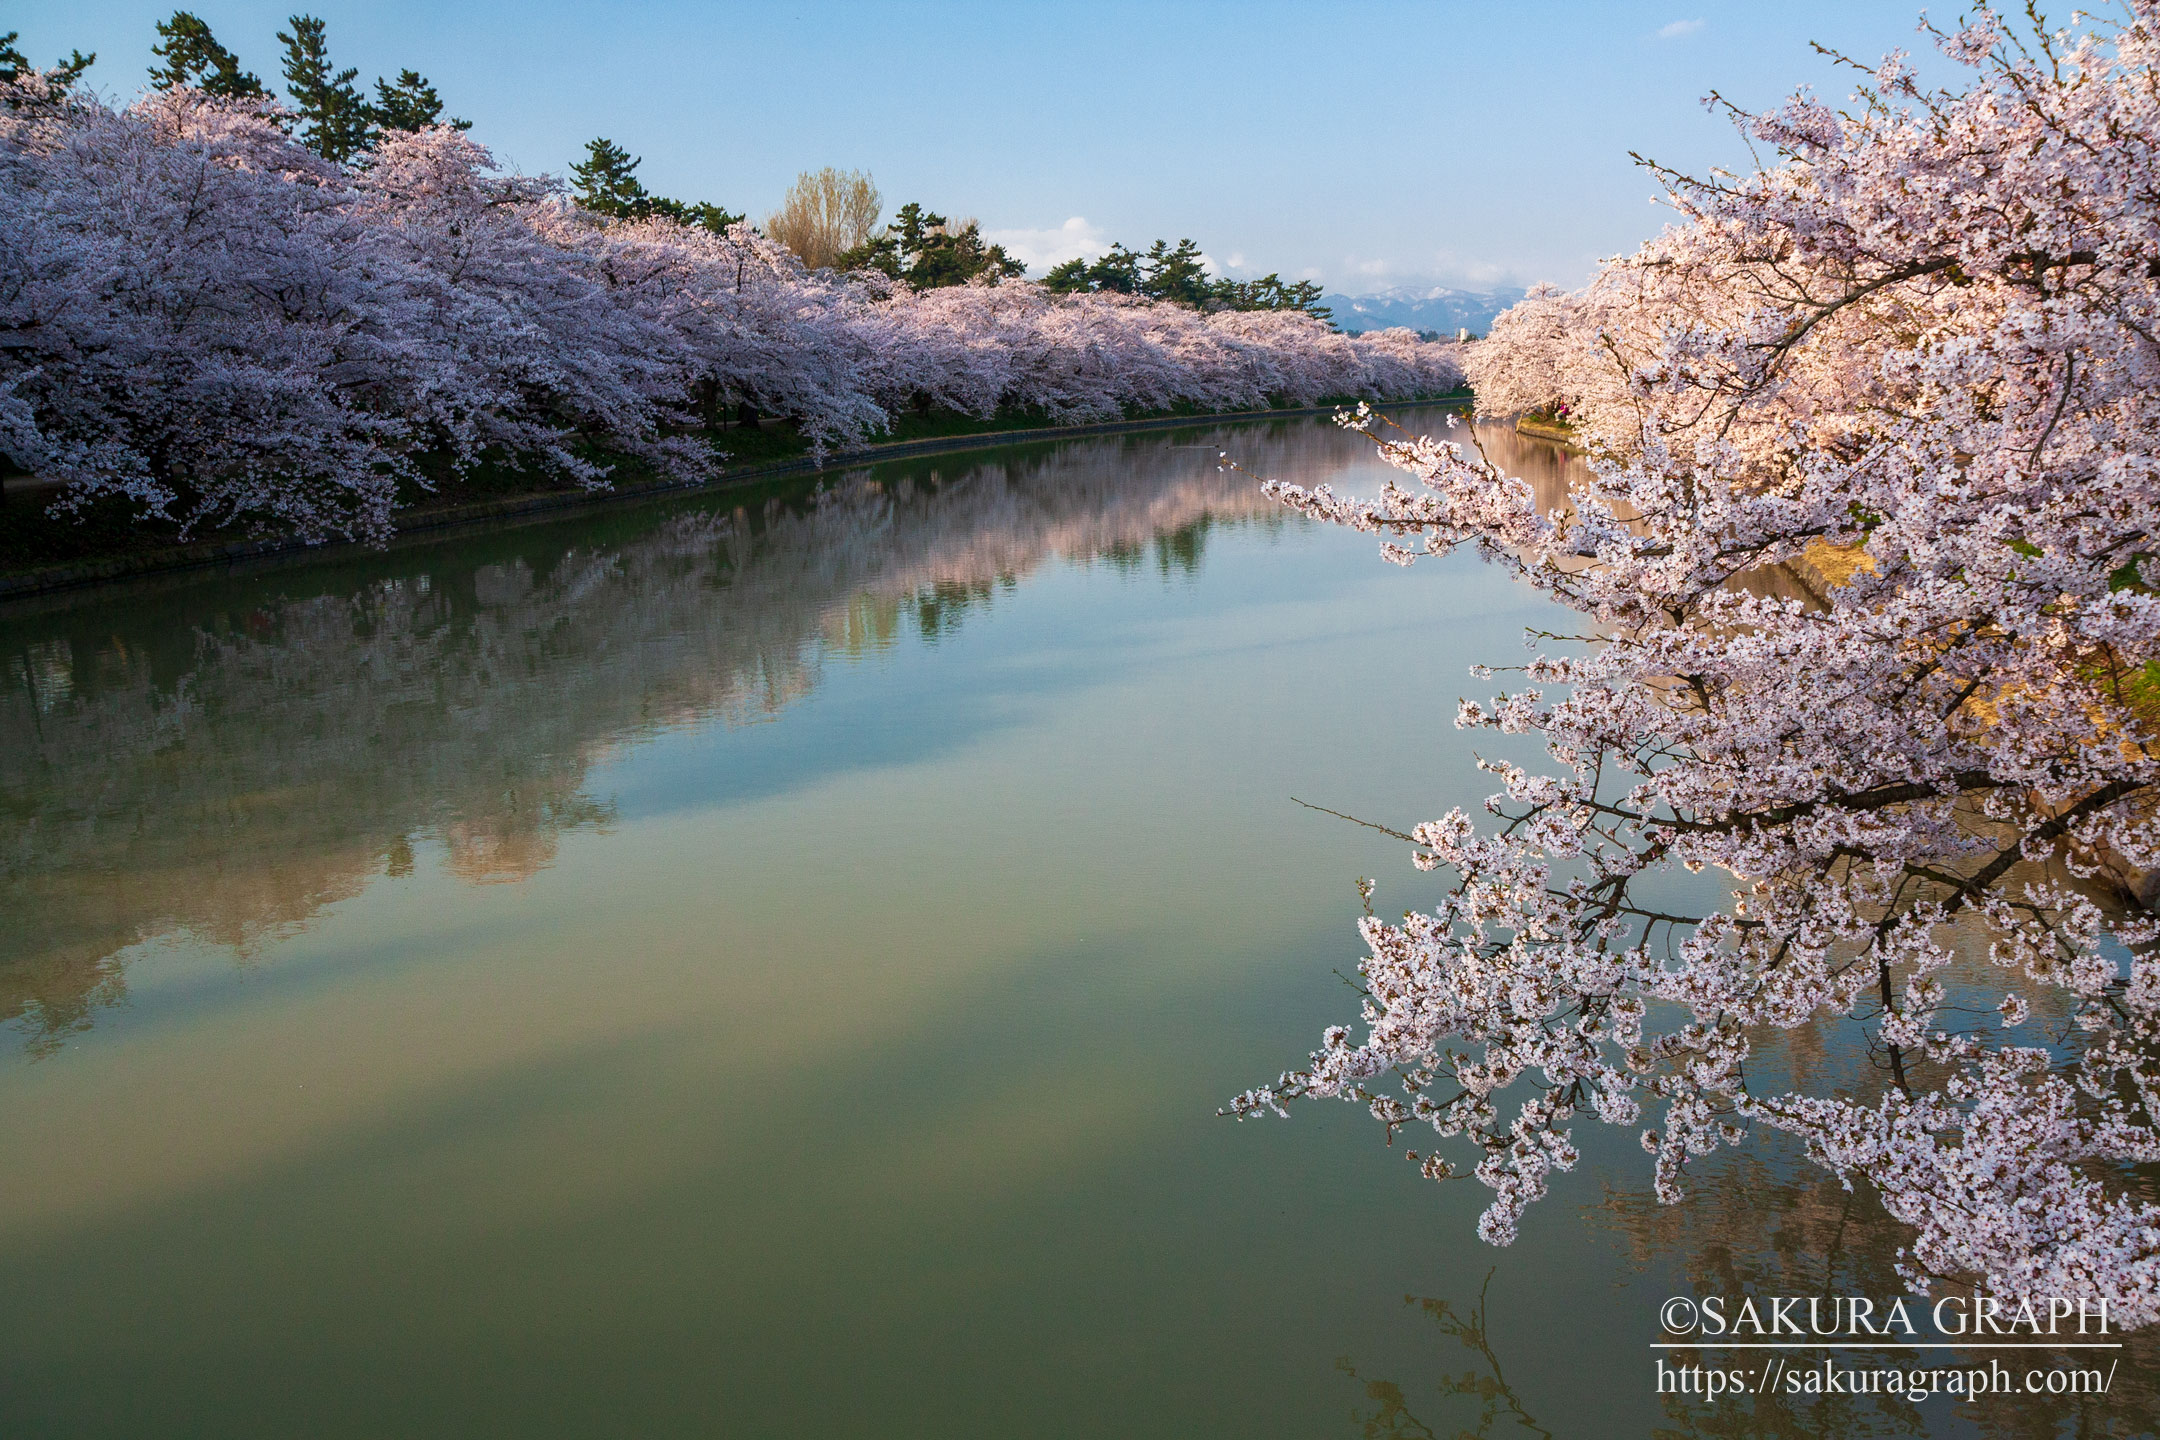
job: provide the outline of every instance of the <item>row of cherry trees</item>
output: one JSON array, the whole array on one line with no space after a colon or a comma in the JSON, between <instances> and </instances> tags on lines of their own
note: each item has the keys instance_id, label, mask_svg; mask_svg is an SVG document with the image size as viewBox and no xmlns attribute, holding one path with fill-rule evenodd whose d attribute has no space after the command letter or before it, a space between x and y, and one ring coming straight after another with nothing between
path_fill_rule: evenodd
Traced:
<instances>
[{"instance_id":1,"label":"row of cherry trees","mask_svg":"<svg viewBox=\"0 0 2160 1440\"><path fill-rule=\"evenodd\" d=\"M681 477L708 474L722 457L707 437L714 420L742 405L793 420L820 450L878 433L900 406L940 405L985 419L1002 408L1036 411L1061 424L1184 406L1216 411L1357 395L1385 399L1448 392L1461 382L1452 351L1399 332L1349 338L1300 313L1203 314L1125 296L1057 296L1023 281L918 292L880 277L809 272L787 251L740 225L718 234L659 216L623 221L572 206L554 181L503 174L485 150L453 127L387 133L352 166L334 165L293 140L271 102L174 86L117 109L33 71L0 88L0 449L17 467L67 481L66 504L116 495L187 532L240 525L318 539L388 536L401 496L488 459L595 486L621 456Z\"/></svg>"},{"instance_id":2,"label":"row of cherry trees","mask_svg":"<svg viewBox=\"0 0 2160 1440\"><path fill-rule=\"evenodd\" d=\"M2160 198L2160 5L2133 0L2119 24L2013 31L1992 12L1933 41L1972 77L1963 90L1923 89L1899 55L1871 69L1843 112L1803 94L1773 114L1735 117L1774 157L1754 173L1700 181L1660 171L1681 221L1574 294L1535 291L1471 350L1470 376L1485 411L1565 410L1591 454L1594 480L1556 511L1470 448L1427 438L1382 442L1386 457L1416 480L1367 500L1278 486L1299 509L1380 534L1397 562L1467 543L1583 613L1590 635L1537 657L1497 701L1461 704L1457 724L1543 738L1551 767L1487 762L1502 786L1485 825L1458 811L1406 833L1418 865L1456 877L1433 911L1363 921L1363 1030L1334 1026L1307 1066L1237 1101L1240 1114L1308 1095L1353 1099L1394 1132L1431 1127L1438 1148L1414 1159L1435 1179L1457 1173L1456 1146L1494 1196L1480 1232L1500 1244L1578 1153L1571 1128L1581 1114L1638 1130L1664 1200L1679 1199L1687 1166L1762 1129L1785 1132L1846 1183L1865 1182L1912 1235L1902 1266L1913 1283L1971 1282L2004 1297L2106 1298L2119 1325L2160 1320L2160 928L2137 877L2160 858ZM1874 1058L1879 1084L1848 1090L1778 1061L1777 1034L1822 1026ZM1781 564L1818 577L1812 602L1761 578ZM1730 876L1710 906L1678 871Z\"/></svg>"}]
</instances>

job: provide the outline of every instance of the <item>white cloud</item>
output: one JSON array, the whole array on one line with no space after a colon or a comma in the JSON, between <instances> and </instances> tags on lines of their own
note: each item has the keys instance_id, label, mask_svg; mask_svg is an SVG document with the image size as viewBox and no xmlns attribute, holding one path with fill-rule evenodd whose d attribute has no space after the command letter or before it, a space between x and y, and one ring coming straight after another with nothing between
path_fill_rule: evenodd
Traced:
<instances>
[{"instance_id":1,"label":"white cloud","mask_svg":"<svg viewBox=\"0 0 2160 1440\"><path fill-rule=\"evenodd\" d=\"M1345 294L1421 291L1441 288L1483 292L1499 287L1524 283L1515 267L1458 255L1444 250L1413 260L1346 257L1343 264L1333 269L1329 288ZM1319 272L1307 270L1307 278L1319 278Z\"/></svg>"},{"instance_id":2,"label":"white cloud","mask_svg":"<svg viewBox=\"0 0 2160 1440\"><path fill-rule=\"evenodd\" d=\"M984 232L986 239L1003 247L1032 270L1040 271L1072 259L1093 258L1105 252L1111 244L1101 229L1082 217L1074 216L1058 227L1041 229L1014 228Z\"/></svg>"},{"instance_id":3,"label":"white cloud","mask_svg":"<svg viewBox=\"0 0 2160 1440\"><path fill-rule=\"evenodd\" d=\"M998 244L1036 274L1073 259L1092 259L1107 252L1112 245L1102 229L1084 218L1075 215L1056 228L1011 228L983 232L986 240ZM1203 250L1197 258L1203 270L1212 275L1226 274L1224 264ZM1231 255L1228 268L1241 268L1246 263L1242 254Z\"/></svg>"},{"instance_id":4,"label":"white cloud","mask_svg":"<svg viewBox=\"0 0 2160 1440\"><path fill-rule=\"evenodd\" d=\"M1705 22L1699 18L1671 22L1661 27L1657 32L1660 38L1672 39L1690 35L1702 29Z\"/></svg>"}]
</instances>

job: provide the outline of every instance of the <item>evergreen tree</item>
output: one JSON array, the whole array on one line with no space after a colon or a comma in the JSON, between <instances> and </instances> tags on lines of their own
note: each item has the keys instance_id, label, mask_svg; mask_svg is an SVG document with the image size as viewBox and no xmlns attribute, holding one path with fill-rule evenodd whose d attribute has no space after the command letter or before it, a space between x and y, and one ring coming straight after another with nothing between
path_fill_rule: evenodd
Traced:
<instances>
[{"instance_id":1,"label":"evergreen tree","mask_svg":"<svg viewBox=\"0 0 2160 1440\"><path fill-rule=\"evenodd\" d=\"M1045 288L1055 293L1077 293L1091 289L1087 282L1088 262L1083 258L1076 257L1051 268L1041 282Z\"/></svg>"},{"instance_id":2,"label":"evergreen tree","mask_svg":"<svg viewBox=\"0 0 2160 1440\"><path fill-rule=\"evenodd\" d=\"M959 284L987 275L994 281L1023 275L1025 266L997 245L983 241L977 222L970 220L955 227L946 217L925 210L912 201L899 209L893 225L838 257L834 267L841 270L873 269L906 281L920 289Z\"/></svg>"},{"instance_id":3,"label":"evergreen tree","mask_svg":"<svg viewBox=\"0 0 2160 1440\"><path fill-rule=\"evenodd\" d=\"M442 120L443 103L434 88L424 76L411 69L403 69L394 85L379 78L375 83L376 101L367 107L368 119L383 132L414 132L439 123L460 130L471 129L471 122L460 119Z\"/></svg>"},{"instance_id":4,"label":"evergreen tree","mask_svg":"<svg viewBox=\"0 0 2160 1440\"><path fill-rule=\"evenodd\" d=\"M277 38L287 46L283 68L288 94L301 119L301 138L313 151L331 161L342 164L367 147L371 138L370 109L353 85L357 69L333 70L328 59L323 20L305 15L289 17L293 32L279 32Z\"/></svg>"},{"instance_id":5,"label":"evergreen tree","mask_svg":"<svg viewBox=\"0 0 2160 1440\"><path fill-rule=\"evenodd\" d=\"M586 160L572 165L577 203L587 211L619 219L635 219L658 215L720 234L746 217L709 202L688 203L651 194L633 174L642 161L605 137L588 142Z\"/></svg>"},{"instance_id":6,"label":"evergreen tree","mask_svg":"<svg viewBox=\"0 0 2160 1440\"><path fill-rule=\"evenodd\" d=\"M1058 293L1112 292L1142 295L1203 310L1297 310L1331 322L1330 312L1317 304L1322 292L1315 281L1285 282L1274 272L1251 282L1208 277L1196 244L1187 238L1173 248L1160 239L1143 255L1116 244L1093 262L1076 258L1052 268L1043 279L1045 287Z\"/></svg>"},{"instance_id":7,"label":"evergreen tree","mask_svg":"<svg viewBox=\"0 0 2160 1440\"><path fill-rule=\"evenodd\" d=\"M231 98L259 98L268 95L258 76L242 70L236 56L217 41L206 23L188 11L178 11L155 27L164 43L152 46L152 53L165 61L164 67L153 67L149 76L152 87L162 89L177 85L200 89L206 93Z\"/></svg>"},{"instance_id":8,"label":"evergreen tree","mask_svg":"<svg viewBox=\"0 0 2160 1440\"><path fill-rule=\"evenodd\" d=\"M617 218L630 218L648 212L651 198L633 173L643 161L603 136L588 142L586 161L571 166L576 182L575 198L578 204L588 211Z\"/></svg>"},{"instance_id":9,"label":"evergreen tree","mask_svg":"<svg viewBox=\"0 0 2160 1440\"><path fill-rule=\"evenodd\" d=\"M687 203L663 197L646 195L638 214L661 214L686 225L704 228L716 234L724 234L729 227L742 222L747 217L709 202Z\"/></svg>"},{"instance_id":10,"label":"evergreen tree","mask_svg":"<svg viewBox=\"0 0 2160 1440\"><path fill-rule=\"evenodd\" d=\"M1323 291L1319 284L1311 281L1285 282L1274 272L1255 280L1243 282L1228 280L1216 282L1216 296L1225 308L1237 310L1297 310L1331 322L1331 312L1317 303ZM1422 338L1437 339L1437 335L1427 335Z\"/></svg>"},{"instance_id":11,"label":"evergreen tree","mask_svg":"<svg viewBox=\"0 0 2160 1440\"><path fill-rule=\"evenodd\" d=\"M1214 289L1203 266L1197 245L1191 239L1182 239L1174 249L1161 240L1156 241L1145 257L1146 276L1140 287L1141 294L1194 308L1208 308L1208 302L1214 298Z\"/></svg>"},{"instance_id":12,"label":"evergreen tree","mask_svg":"<svg viewBox=\"0 0 2160 1440\"><path fill-rule=\"evenodd\" d=\"M78 49L71 48L69 56L55 63L50 72L58 86L63 89L70 89L96 60L96 52L85 54Z\"/></svg>"},{"instance_id":13,"label":"evergreen tree","mask_svg":"<svg viewBox=\"0 0 2160 1440\"><path fill-rule=\"evenodd\" d=\"M0 37L0 82L12 82L25 72L33 72L37 69L15 44L20 32L11 31ZM46 72L61 90L69 89L96 60L95 52L85 56L80 50L72 50L69 57L58 62Z\"/></svg>"},{"instance_id":14,"label":"evergreen tree","mask_svg":"<svg viewBox=\"0 0 2160 1440\"><path fill-rule=\"evenodd\" d=\"M1077 258L1053 268L1045 277L1045 287L1060 293L1096 292L1139 293L1144 282L1144 257L1114 242L1109 250L1092 263Z\"/></svg>"}]
</instances>

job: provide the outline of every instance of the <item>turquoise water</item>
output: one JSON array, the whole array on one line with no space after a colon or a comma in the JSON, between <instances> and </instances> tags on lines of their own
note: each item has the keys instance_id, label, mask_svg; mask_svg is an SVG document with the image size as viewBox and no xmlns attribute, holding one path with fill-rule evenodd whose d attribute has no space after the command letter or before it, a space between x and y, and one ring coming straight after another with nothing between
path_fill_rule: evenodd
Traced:
<instances>
[{"instance_id":1,"label":"turquoise water","mask_svg":"<svg viewBox=\"0 0 2160 1440\"><path fill-rule=\"evenodd\" d=\"M1305 421L976 453L831 476L820 495L700 497L238 577L186 580L0 612L0 1017L0 1433L66 1436L1214 1436L2055 1433L2068 1407L1718 1409L1655 1395L1656 1305L1697 1285L1887 1292L1888 1235L1866 1204L1764 1152L1707 1174L1688 1206L1657 1208L1630 1137L1599 1138L1505 1252L1474 1239L1483 1190L1425 1183L1347 1106L1237 1126L1214 1112L1355 1014L1357 877L1392 911L1433 894L1398 843L1295 802L1402 826L1488 793L1451 715L1473 662L1513 663L1525 628L1570 621L1470 555L1397 570L1364 538L1291 519L1214 459L1226 447L1256 473L1370 489L1382 474L1357 438ZM1567 474L1557 452L1494 433L1499 452L1556 496ZM2089 1413L2123 1425L2147 1396Z\"/></svg>"}]
</instances>

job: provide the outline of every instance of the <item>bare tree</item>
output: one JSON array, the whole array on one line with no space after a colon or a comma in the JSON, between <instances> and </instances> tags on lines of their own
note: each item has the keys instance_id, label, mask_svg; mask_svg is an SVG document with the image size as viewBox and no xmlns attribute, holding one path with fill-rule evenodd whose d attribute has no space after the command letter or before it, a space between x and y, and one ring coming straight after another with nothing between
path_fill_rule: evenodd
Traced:
<instances>
[{"instance_id":1,"label":"bare tree","mask_svg":"<svg viewBox=\"0 0 2160 1440\"><path fill-rule=\"evenodd\" d=\"M881 197L869 174L859 171L843 172L828 166L818 171L801 173L784 198L782 206L765 221L766 235L791 249L811 269L829 267L839 255L863 243L876 225L881 212Z\"/></svg>"}]
</instances>

